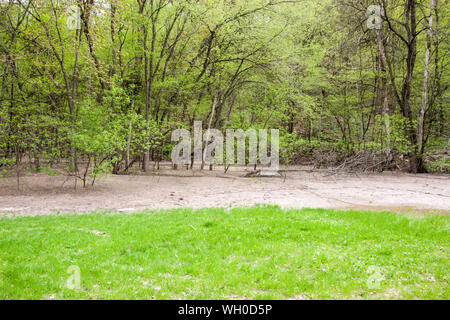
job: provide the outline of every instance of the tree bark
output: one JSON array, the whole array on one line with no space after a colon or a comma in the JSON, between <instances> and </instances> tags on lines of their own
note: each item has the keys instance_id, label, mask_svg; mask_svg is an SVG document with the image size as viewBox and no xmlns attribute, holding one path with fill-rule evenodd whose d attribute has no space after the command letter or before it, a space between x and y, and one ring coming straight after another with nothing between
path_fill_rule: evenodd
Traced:
<instances>
[{"instance_id":1,"label":"tree bark","mask_svg":"<svg viewBox=\"0 0 450 320\"><path fill-rule=\"evenodd\" d=\"M207 131L208 133L211 127L214 115L217 103L218 103L218 100L217 95L214 95L213 100L212 109L208 125ZM207 144L209 140L209 137L207 137L203 151L202 158L201 170L205 169L204 168L206 155L206 150Z\"/></svg>"},{"instance_id":2,"label":"tree bark","mask_svg":"<svg viewBox=\"0 0 450 320\"><path fill-rule=\"evenodd\" d=\"M429 65L431 45L432 33L433 17L433 13L435 4L435 0L430 0L430 15L428 24L427 37L427 47L425 57L424 77L424 81L421 107L418 125L418 157L420 162L424 161L423 160L424 142L424 122L427 104L428 92L428 81Z\"/></svg>"},{"instance_id":3,"label":"tree bark","mask_svg":"<svg viewBox=\"0 0 450 320\"><path fill-rule=\"evenodd\" d=\"M376 30L378 46L380 58L380 66L382 85L383 114L383 116L387 138L386 158L386 162L389 163L392 161L391 140L391 136L390 121L389 117L390 115L389 96L389 92L387 84L387 71L386 73L387 59L385 49L384 38L382 34L381 30Z\"/></svg>"}]
</instances>

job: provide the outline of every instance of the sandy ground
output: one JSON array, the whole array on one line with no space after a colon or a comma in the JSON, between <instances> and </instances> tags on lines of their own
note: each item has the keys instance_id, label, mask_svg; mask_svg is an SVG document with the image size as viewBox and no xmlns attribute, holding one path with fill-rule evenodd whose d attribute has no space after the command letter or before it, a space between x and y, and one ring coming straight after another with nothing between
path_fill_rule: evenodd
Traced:
<instances>
[{"instance_id":1,"label":"sandy ground","mask_svg":"<svg viewBox=\"0 0 450 320\"><path fill-rule=\"evenodd\" d=\"M247 168L236 168L225 174L221 171L162 170L144 175L110 175L99 180L95 186L83 189L79 183L75 191L73 180L62 176L49 176L45 174L34 174L21 178L22 188L21 192L17 191L15 178L0 178L0 216L15 216L41 214L49 214L57 212L87 212L99 209L127 212L139 211L146 208L155 209L160 208L250 206L256 204L275 204L284 207L307 208L342 208L403 211L426 213L438 212L446 214L450 214L450 175L417 175L387 172L380 174L335 174L330 171L316 171L298 167L289 169L283 177L243 177Z\"/></svg>"}]
</instances>

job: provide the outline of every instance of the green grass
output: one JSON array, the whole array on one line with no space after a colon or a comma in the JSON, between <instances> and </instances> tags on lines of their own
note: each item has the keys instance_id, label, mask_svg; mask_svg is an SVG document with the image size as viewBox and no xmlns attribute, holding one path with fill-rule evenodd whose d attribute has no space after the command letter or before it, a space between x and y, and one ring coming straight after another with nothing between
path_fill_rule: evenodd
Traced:
<instances>
[{"instance_id":1,"label":"green grass","mask_svg":"<svg viewBox=\"0 0 450 320\"><path fill-rule=\"evenodd\" d=\"M283 299L294 298L317 299L449 299L449 216L409 217L393 213L323 210L283 210L277 207L256 207L243 209L216 209L192 210L188 209L134 214L119 214L97 213L77 215L44 216L0 219L0 299L178 299ZM74 265L81 269L81 285L79 289L70 289L65 285L72 274L68 268Z\"/></svg>"}]
</instances>

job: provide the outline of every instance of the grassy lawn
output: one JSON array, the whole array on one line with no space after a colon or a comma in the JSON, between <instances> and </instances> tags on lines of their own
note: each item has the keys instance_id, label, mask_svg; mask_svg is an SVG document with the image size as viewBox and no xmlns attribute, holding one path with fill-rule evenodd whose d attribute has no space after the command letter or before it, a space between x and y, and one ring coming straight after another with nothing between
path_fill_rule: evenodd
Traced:
<instances>
[{"instance_id":1,"label":"grassy lawn","mask_svg":"<svg viewBox=\"0 0 450 320\"><path fill-rule=\"evenodd\" d=\"M404 299L408 298L449 299L449 217L443 216L412 217L391 213L325 210L283 210L276 207L257 207L242 209L213 209L195 210L185 209L135 214L117 214L97 213L78 215L47 216L0 219L0 299L76 299L80 298L105 299L244 299L328 299ZM76 289L76 276L77 266L80 271L80 287ZM75 288L68 288L66 283L75 284Z\"/></svg>"}]
</instances>

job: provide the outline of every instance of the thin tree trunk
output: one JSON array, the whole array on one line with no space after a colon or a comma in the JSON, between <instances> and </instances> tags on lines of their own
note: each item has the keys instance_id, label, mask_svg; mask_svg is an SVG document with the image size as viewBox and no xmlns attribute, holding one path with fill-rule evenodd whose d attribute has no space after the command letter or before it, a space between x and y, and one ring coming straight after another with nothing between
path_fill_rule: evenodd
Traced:
<instances>
[{"instance_id":1,"label":"thin tree trunk","mask_svg":"<svg viewBox=\"0 0 450 320\"><path fill-rule=\"evenodd\" d=\"M418 125L418 157L422 160L424 148L424 122L427 103L428 85L429 62L430 58L430 54L432 35L433 13L435 4L435 0L430 0L430 11L429 24L427 34L427 46L425 58L424 78L424 82L421 107Z\"/></svg>"},{"instance_id":2,"label":"thin tree trunk","mask_svg":"<svg viewBox=\"0 0 450 320\"><path fill-rule=\"evenodd\" d=\"M151 7L152 15L151 19L152 25L152 38L150 52L150 58L148 57L147 48L147 32L145 33L144 40L144 45L145 81L146 92L145 109L145 120L148 121L150 120L150 110L154 77L154 71L153 73L154 65L154 58L156 42L156 22L157 16L159 11L153 13L153 2L151 2ZM147 171L150 155L150 150L146 149L144 154L143 163L142 167L143 171Z\"/></svg>"},{"instance_id":3,"label":"thin tree trunk","mask_svg":"<svg viewBox=\"0 0 450 320\"><path fill-rule=\"evenodd\" d=\"M130 161L130 150L132 131L132 121L130 118L129 124L127 142L126 153L126 157L125 162L126 160L125 168L127 168L128 169ZM135 104L134 97L131 104L131 113L135 112L134 111L134 102Z\"/></svg>"},{"instance_id":4,"label":"thin tree trunk","mask_svg":"<svg viewBox=\"0 0 450 320\"><path fill-rule=\"evenodd\" d=\"M379 52L380 58L380 66L382 85L383 114L383 116L386 132L387 137L386 160L388 163L392 161L391 140L391 136L390 121L389 116L390 116L389 93L387 82L387 72L386 68L387 64L387 59L385 49L383 36L380 29L376 31Z\"/></svg>"},{"instance_id":5,"label":"thin tree trunk","mask_svg":"<svg viewBox=\"0 0 450 320\"><path fill-rule=\"evenodd\" d=\"M417 0L408 0L406 5L405 16L405 24L408 38L408 52L406 62L407 62L406 69L406 79L405 79L402 91L403 111L404 116L408 119L409 123L407 130L412 149L409 154L410 168L410 172L416 173L422 170L421 165L418 160L417 153L417 135L414 129L412 113L410 104L410 100L413 77L413 73L415 65L417 53L417 31L416 10Z\"/></svg>"},{"instance_id":6,"label":"thin tree trunk","mask_svg":"<svg viewBox=\"0 0 450 320\"><path fill-rule=\"evenodd\" d=\"M208 133L211 127L214 115L217 103L218 102L217 95L215 95L213 99L212 109L208 125L207 131ZM206 154L206 150L207 144L209 140L209 136L207 136L207 137L204 149L203 150L202 160L201 169L202 170L204 169Z\"/></svg>"}]
</instances>

